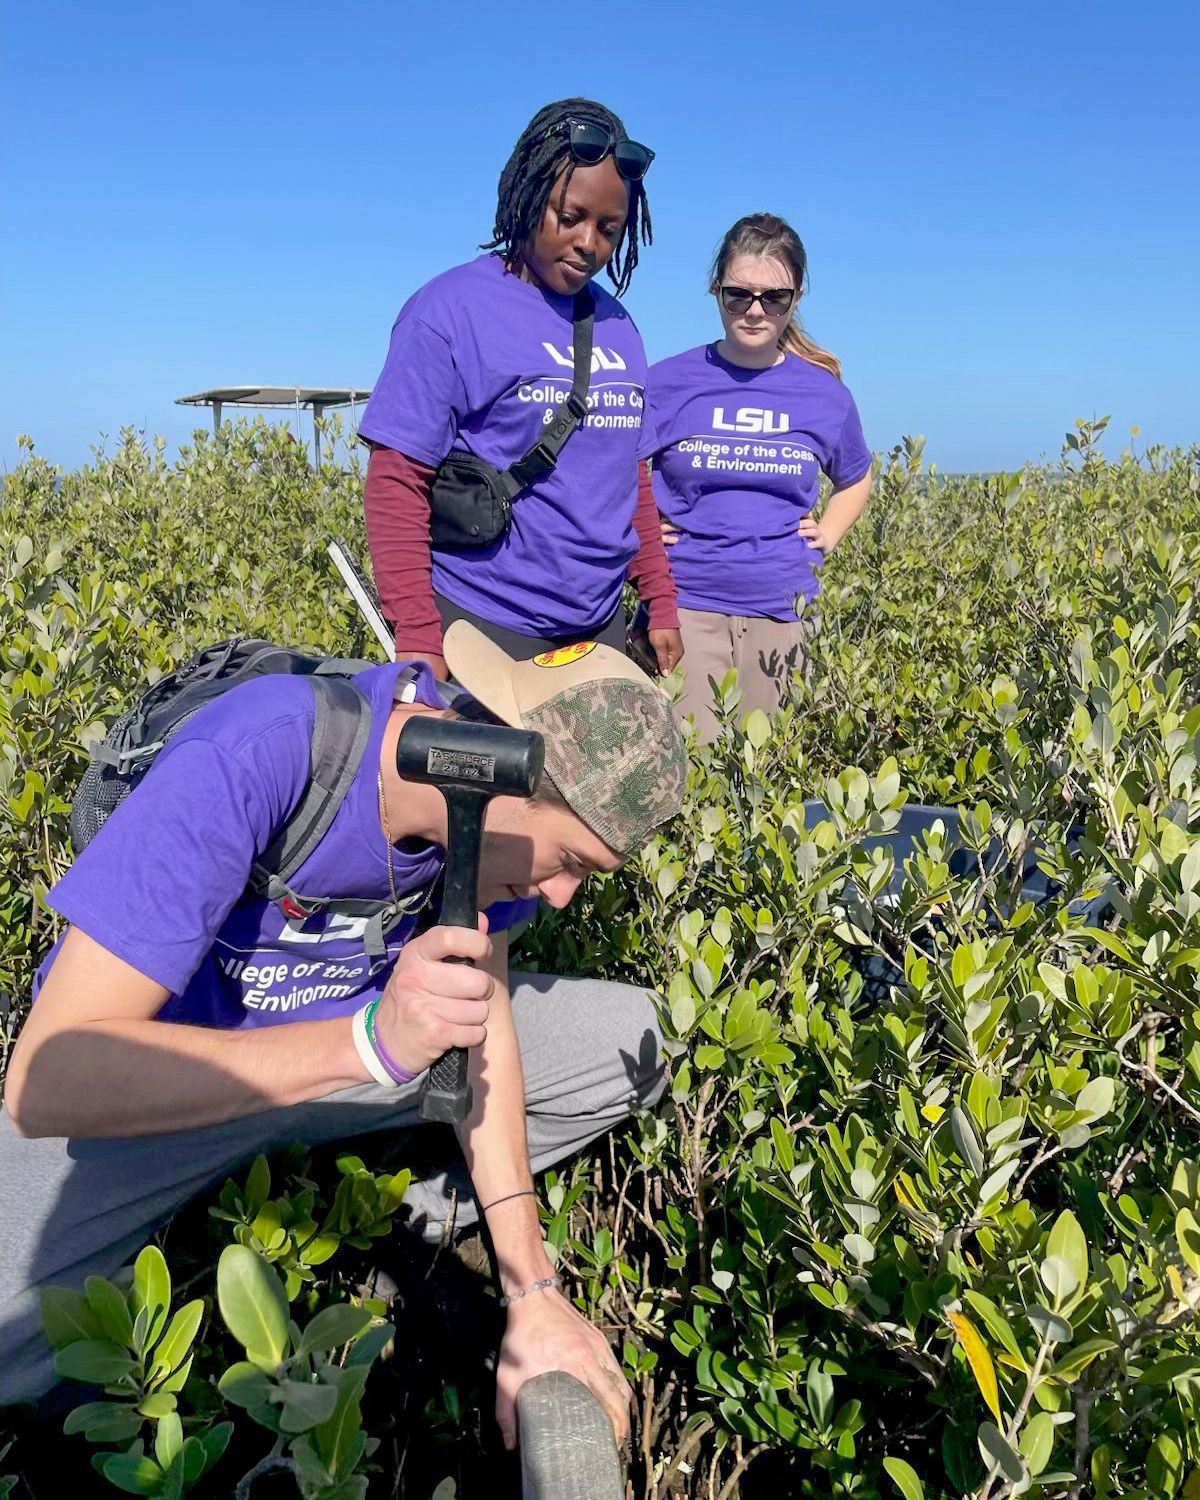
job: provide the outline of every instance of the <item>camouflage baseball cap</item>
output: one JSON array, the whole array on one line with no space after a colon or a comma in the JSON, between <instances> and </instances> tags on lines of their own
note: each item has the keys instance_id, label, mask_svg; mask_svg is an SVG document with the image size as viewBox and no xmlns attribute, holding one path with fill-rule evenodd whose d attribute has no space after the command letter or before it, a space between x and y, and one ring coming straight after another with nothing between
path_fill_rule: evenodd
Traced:
<instances>
[{"instance_id":1,"label":"camouflage baseball cap","mask_svg":"<svg viewBox=\"0 0 1200 1500\"><path fill-rule=\"evenodd\" d=\"M583 641L518 662L466 621L451 623L444 635L444 658L457 681L504 724L541 732L545 743L545 769L572 811L621 856L633 853L645 843L655 827L675 814L681 806L687 767L685 746L666 696L644 672L617 650L602 643Z\"/></svg>"}]
</instances>

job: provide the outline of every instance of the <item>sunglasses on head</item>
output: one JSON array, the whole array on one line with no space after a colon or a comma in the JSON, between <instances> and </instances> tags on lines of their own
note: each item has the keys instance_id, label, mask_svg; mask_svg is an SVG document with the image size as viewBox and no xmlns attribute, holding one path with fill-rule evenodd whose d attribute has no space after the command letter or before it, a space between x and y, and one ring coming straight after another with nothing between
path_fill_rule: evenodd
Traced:
<instances>
[{"instance_id":1,"label":"sunglasses on head","mask_svg":"<svg viewBox=\"0 0 1200 1500\"><path fill-rule=\"evenodd\" d=\"M719 289L722 303L726 310L735 314L742 314L750 310L755 302L759 302L764 314L781 314L789 309L796 294L792 287L765 290L759 294L735 285L721 285Z\"/></svg>"},{"instance_id":2,"label":"sunglasses on head","mask_svg":"<svg viewBox=\"0 0 1200 1500\"><path fill-rule=\"evenodd\" d=\"M591 166L598 164L611 152L618 171L627 181L642 180L656 154L647 147L624 136L618 137L606 127L568 119L566 123L571 156L578 164Z\"/></svg>"}]
</instances>

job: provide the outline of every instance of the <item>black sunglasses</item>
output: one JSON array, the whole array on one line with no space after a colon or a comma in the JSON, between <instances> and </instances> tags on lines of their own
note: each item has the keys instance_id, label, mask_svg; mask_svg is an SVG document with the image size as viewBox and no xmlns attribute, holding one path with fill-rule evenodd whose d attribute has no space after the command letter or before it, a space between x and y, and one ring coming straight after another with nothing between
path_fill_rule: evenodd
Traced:
<instances>
[{"instance_id":1,"label":"black sunglasses","mask_svg":"<svg viewBox=\"0 0 1200 1500\"><path fill-rule=\"evenodd\" d=\"M568 119L566 122L570 153L577 163L590 166L599 164L610 151L618 171L627 181L642 180L656 154L649 148L624 136L618 137L606 127Z\"/></svg>"},{"instance_id":2,"label":"black sunglasses","mask_svg":"<svg viewBox=\"0 0 1200 1500\"><path fill-rule=\"evenodd\" d=\"M794 288L776 288L757 293L735 285L721 285L719 289L722 303L726 310L735 314L748 312L755 302L759 302L764 313L778 314L788 310L796 293Z\"/></svg>"}]
</instances>

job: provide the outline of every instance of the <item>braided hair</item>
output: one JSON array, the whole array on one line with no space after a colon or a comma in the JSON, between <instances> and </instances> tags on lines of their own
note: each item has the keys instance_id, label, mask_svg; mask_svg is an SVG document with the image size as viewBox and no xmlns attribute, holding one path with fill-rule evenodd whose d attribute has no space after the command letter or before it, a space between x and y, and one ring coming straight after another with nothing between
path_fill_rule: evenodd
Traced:
<instances>
[{"instance_id":1,"label":"braided hair","mask_svg":"<svg viewBox=\"0 0 1200 1500\"><path fill-rule=\"evenodd\" d=\"M607 129L618 139L626 134L622 120L602 105L582 98L570 98L546 106L538 112L520 136L500 176L493 239L479 247L486 250L499 249L507 262L519 255L541 226L555 181L566 167L561 193L564 201L576 164L569 150L567 119ZM622 235L608 263L608 274L618 297L627 289L638 260L639 241L648 245L652 240L651 221L643 180L628 181L629 210Z\"/></svg>"}]
</instances>

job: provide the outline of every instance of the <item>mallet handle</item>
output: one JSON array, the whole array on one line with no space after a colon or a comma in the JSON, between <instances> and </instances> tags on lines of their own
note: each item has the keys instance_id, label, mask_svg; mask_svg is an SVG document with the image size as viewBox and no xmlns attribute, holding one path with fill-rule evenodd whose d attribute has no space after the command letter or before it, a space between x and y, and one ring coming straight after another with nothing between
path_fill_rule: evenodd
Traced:
<instances>
[{"instance_id":1,"label":"mallet handle","mask_svg":"<svg viewBox=\"0 0 1200 1500\"><path fill-rule=\"evenodd\" d=\"M442 788L448 815L447 854L440 925L476 929L478 922L478 874L482 829L488 796L463 788ZM472 1097L468 1076L468 1054L464 1048L451 1048L432 1065L423 1084L420 1099L420 1112L424 1119L452 1123L460 1123L470 1113ZM450 962L471 963L466 959L454 959Z\"/></svg>"}]
</instances>

